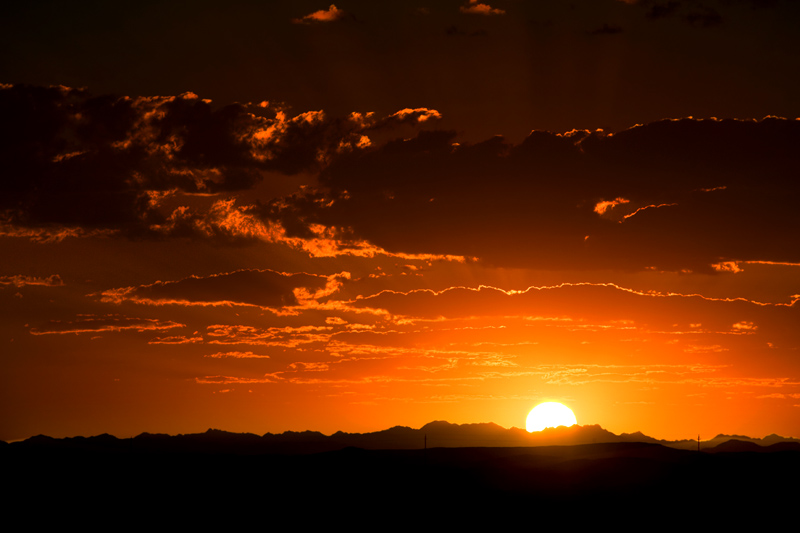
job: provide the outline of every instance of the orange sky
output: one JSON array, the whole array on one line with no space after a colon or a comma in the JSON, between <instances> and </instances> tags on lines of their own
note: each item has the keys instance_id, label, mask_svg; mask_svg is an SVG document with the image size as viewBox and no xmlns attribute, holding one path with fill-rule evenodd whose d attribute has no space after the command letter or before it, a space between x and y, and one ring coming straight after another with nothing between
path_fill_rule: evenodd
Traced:
<instances>
[{"instance_id":1,"label":"orange sky","mask_svg":"<svg viewBox=\"0 0 800 533\"><path fill-rule=\"evenodd\" d=\"M573 409L580 424L597 424L615 433L640 431L656 438L710 438L718 433L800 437L800 227L798 62L798 5L787 1L675 2L599 0L554 2L517 2L351 3L278 2L265 7L247 2L200 2L188 16L176 2L159 11L146 3L122 17L115 10L87 12L82 1L35 11L21 7L1 23L0 87L2 174L0 197L0 439L73 435L201 432L210 427L258 433L302 430L363 432L440 420L523 427L528 410L541 401L560 401Z\"/></svg>"}]
</instances>

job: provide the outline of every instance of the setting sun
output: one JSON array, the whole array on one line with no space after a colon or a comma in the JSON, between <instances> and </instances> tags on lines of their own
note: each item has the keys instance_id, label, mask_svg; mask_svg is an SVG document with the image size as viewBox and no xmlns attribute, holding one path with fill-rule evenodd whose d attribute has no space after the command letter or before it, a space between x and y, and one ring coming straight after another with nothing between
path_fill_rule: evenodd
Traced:
<instances>
[{"instance_id":1,"label":"setting sun","mask_svg":"<svg viewBox=\"0 0 800 533\"><path fill-rule=\"evenodd\" d=\"M313 431L327 434L383 431L394 426L420 428L432 421L520 428L532 407L549 400L568 404L587 426L675 441L722 434L800 436L800 245L800 179L800 53L800 1L576 0L506 1L398 2L299 2L295 0L198 2L187 21L184 1L110 2L102 10L63 8L45 17L37 2L11 2L0 18L0 258L0 441L101 435L192 434L212 429L256 434ZM532 427L574 423L572 416L540 419L537 410Z\"/></svg>"},{"instance_id":2,"label":"setting sun","mask_svg":"<svg viewBox=\"0 0 800 533\"><path fill-rule=\"evenodd\" d=\"M556 402L544 402L532 409L528 415L526 422L526 430L529 432L540 431L548 427L569 426L575 425L577 421L575 416L571 409L560 403Z\"/></svg>"},{"instance_id":3,"label":"setting sun","mask_svg":"<svg viewBox=\"0 0 800 533\"><path fill-rule=\"evenodd\" d=\"M564 515L573 529L605 522L677 527L762 521L794 523L800 466L800 0L548 0L348 1L238 0L98 2L73 0L5 3L0 23L0 456L9 514L58 523L67 512L99 524L127 516L142 524L169 521L203 526L262 525L263 514L240 512L263 503L314 526L394 522L400 528L496 529Z\"/></svg>"}]
</instances>

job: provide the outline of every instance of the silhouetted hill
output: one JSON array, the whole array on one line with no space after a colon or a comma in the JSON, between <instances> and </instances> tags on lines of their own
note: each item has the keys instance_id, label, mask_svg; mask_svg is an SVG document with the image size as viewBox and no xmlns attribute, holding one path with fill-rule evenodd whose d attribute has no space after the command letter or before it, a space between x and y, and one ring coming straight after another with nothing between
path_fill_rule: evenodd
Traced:
<instances>
[{"instance_id":1,"label":"silhouetted hill","mask_svg":"<svg viewBox=\"0 0 800 533\"><path fill-rule=\"evenodd\" d=\"M203 433L171 435L143 433L131 439L120 439L108 434L89 437L76 437L60 439L39 435L10 445L39 449L55 449L66 450L183 453L234 453L248 455L269 453L292 454L305 454L339 450L349 447L377 450L382 449L418 449L422 448L564 446L588 444L633 442L659 444L668 447L697 451L698 444L696 440L667 441L654 439L639 432L617 435L597 425L591 425L551 428L531 433L519 428L506 429L494 423L454 424L444 421L433 421L418 429L401 426L370 433L353 433L337 432L329 436L313 431L296 432L290 431L279 434L268 433L262 436L250 433L234 433L212 428ZM762 439L731 435L719 435L708 441L701 441L700 449L720 451L719 446L731 440L759 447L759 451L768 451L769 446L780 443L794 443L800 446L800 440L771 435Z\"/></svg>"},{"instance_id":2,"label":"silhouetted hill","mask_svg":"<svg viewBox=\"0 0 800 533\"><path fill-rule=\"evenodd\" d=\"M782 441L767 445L761 445L751 440L730 439L721 443L716 446L703 450L712 453L718 453L722 452L735 453L747 452L762 453L789 451L800 451L800 442Z\"/></svg>"},{"instance_id":3,"label":"silhouetted hill","mask_svg":"<svg viewBox=\"0 0 800 533\"><path fill-rule=\"evenodd\" d=\"M765 448L751 441L746 441L735 439L730 439L714 447L706 449L707 451L712 453L725 452L757 452Z\"/></svg>"},{"instance_id":4,"label":"silhouetted hill","mask_svg":"<svg viewBox=\"0 0 800 533\"><path fill-rule=\"evenodd\" d=\"M745 443L751 443L761 447L766 447L776 443L791 442L800 444L800 439L796 439L783 437L773 434L767 436L763 438L755 438L739 435L731 435L719 434L708 441L704 441L701 446L704 448L711 448L718 447L719 445L732 440Z\"/></svg>"},{"instance_id":5,"label":"silhouetted hill","mask_svg":"<svg viewBox=\"0 0 800 533\"><path fill-rule=\"evenodd\" d=\"M144 434L132 439L53 439L37 437L0 448L0 462L6 487L14 487L4 500L7 518L57 524L76 522L92 529L125 523L126 527L190 528L235 527L326 527L337 525L352 529L467 529L518 527L520 520L538 527L597 527L602 524L641 528L670 526L719 527L735 525L743 519L791 520L797 497L796 479L800 478L800 450L765 453L735 452L741 441L730 441L730 453L702 453L643 442L608 442L572 445L448 447L405 449L368 449L352 446L316 453L280 453L262 443L280 435L236 434L212 430L201 434L171 436ZM472 425L460 426L438 422L416 429L397 427L381 432L374 443L421 436L423 428L432 439L475 438L484 443L506 432L497 426ZM292 433L285 436L295 446L320 441L328 447L371 435ZM598 426L546 432L551 438L582 439L606 435ZM784 442L766 448L796 444Z\"/></svg>"}]
</instances>

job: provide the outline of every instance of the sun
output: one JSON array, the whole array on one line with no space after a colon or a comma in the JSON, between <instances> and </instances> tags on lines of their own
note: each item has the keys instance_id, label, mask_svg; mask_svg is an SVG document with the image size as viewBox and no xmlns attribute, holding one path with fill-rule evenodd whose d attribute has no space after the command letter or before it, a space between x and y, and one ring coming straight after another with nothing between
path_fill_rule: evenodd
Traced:
<instances>
[{"instance_id":1,"label":"sun","mask_svg":"<svg viewBox=\"0 0 800 533\"><path fill-rule=\"evenodd\" d=\"M531 410L527 417L526 424L526 428L528 432L540 431L548 427L569 426L577 424L577 420L572 410L560 403L556 402L545 402L538 405Z\"/></svg>"}]
</instances>

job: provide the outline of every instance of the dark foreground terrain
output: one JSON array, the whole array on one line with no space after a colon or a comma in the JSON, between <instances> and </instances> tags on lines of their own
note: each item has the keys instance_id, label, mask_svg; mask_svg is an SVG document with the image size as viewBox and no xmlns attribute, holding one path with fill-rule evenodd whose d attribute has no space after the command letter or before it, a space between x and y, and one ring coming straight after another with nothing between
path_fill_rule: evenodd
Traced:
<instances>
[{"instance_id":1,"label":"dark foreground terrain","mask_svg":"<svg viewBox=\"0 0 800 533\"><path fill-rule=\"evenodd\" d=\"M561 526L573 529L576 525L648 528L667 524L695 528L752 523L765 527L794 522L800 495L800 453L795 446L750 447L731 441L723 448L698 452L675 449L652 443L614 443L565 446L438 448L407 450L372 450L350 447L334 451L307 454L251 453L147 449L93 446L5 445L0 448L4 486L12 490L4 501L7 516L22 516L27 524L74 524L91 529L157 525L161 528L203 526L277 528L343 525L357 529L428 529L432 526L483 528L504 524L528 530Z\"/></svg>"}]
</instances>

